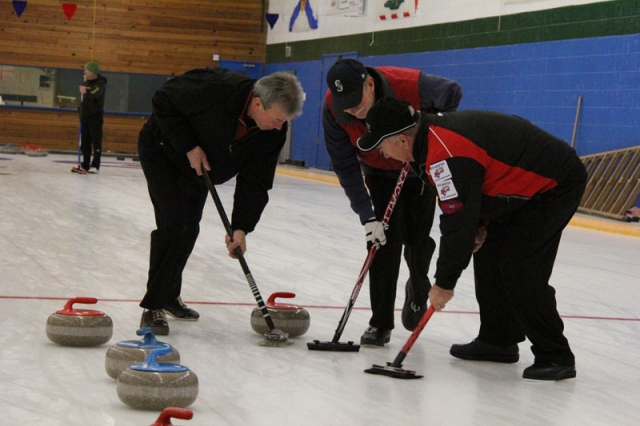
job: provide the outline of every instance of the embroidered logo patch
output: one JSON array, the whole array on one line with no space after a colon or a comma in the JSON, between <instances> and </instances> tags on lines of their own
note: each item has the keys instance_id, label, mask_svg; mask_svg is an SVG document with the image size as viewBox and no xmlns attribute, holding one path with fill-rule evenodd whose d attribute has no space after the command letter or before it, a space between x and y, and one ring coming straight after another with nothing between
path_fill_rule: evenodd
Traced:
<instances>
[{"instance_id":1,"label":"embroidered logo patch","mask_svg":"<svg viewBox=\"0 0 640 426\"><path fill-rule=\"evenodd\" d=\"M447 163L445 160L432 164L429 169L429 173L432 177L435 182L446 179L450 179L452 176Z\"/></svg>"},{"instance_id":2,"label":"embroidered logo patch","mask_svg":"<svg viewBox=\"0 0 640 426\"><path fill-rule=\"evenodd\" d=\"M448 179L443 181L437 181L435 182L437 190L437 194L440 201L445 201L457 197L458 195L457 191L451 179Z\"/></svg>"},{"instance_id":3,"label":"embroidered logo patch","mask_svg":"<svg viewBox=\"0 0 640 426\"><path fill-rule=\"evenodd\" d=\"M450 200L452 201L445 201L441 203L440 204L440 208L444 214L450 215L455 213L461 210L464 206L460 201L454 200Z\"/></svg>"}]
</instances>

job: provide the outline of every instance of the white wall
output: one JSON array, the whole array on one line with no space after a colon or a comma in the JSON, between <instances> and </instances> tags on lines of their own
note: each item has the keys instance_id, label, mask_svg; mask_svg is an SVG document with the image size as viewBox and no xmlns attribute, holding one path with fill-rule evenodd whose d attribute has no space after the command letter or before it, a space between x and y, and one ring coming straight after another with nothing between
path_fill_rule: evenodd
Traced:
<instances>
[{"instance_id":1,"label":"white wall","mask_svg":"<svg viewBox=\"0 0 640 426\"><path fill-rule=\"evenodd\" d=\"M280 15L273 29L268 29L267 44L273 44L357 34L372 33L374 39L376 32L404 28L416 27L490 17L576 5L581 5L613 0L419 0L417 12L414 17L383 21L374 16L372 2L385 0L365 0L364 17L348 17L332 15L318 17L318 28L314 30L289 32L290 15ZM291 4L291 0L270 0L270 10L279 2ZM320 2L328 2L333 0L307 0L318 6ZM301 15L298 20L305 18Z\"/></svg>"}]
</instances>

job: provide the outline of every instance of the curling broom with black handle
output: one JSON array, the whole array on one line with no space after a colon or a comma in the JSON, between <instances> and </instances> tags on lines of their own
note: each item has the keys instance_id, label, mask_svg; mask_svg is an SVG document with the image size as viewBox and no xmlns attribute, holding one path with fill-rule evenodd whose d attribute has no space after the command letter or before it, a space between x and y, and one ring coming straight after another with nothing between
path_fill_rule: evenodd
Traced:
<instances>
[{"instance_id":1,"label":"curling broom with black handle","mask_svg":"<svg viewBox=\"0 0 640 426\"><path fill-rule=\"evenodd\" d=\"M276 328L268 310L262 298L256 283L250 271L247 263L244 257L240 247L235 247L234 253L240 263L251 290L269 329L269 331L264 334L265 340L259 344L263 346L288 346L294 342L288 341L288 334ZM230 223L218 194L206 170L203 170L203 176L207 186L211 194L221 219L228 235L233 239L233 232Z\"/></svg>"}]
</instances>

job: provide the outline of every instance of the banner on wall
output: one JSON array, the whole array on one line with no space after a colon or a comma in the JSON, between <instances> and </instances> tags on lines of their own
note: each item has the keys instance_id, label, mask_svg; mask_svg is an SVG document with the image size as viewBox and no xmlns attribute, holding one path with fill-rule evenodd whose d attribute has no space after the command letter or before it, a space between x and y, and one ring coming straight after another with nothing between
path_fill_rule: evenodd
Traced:
<instances>
[{"instance_id":1,"label":"banner on wall","mask_svg":"<svg viewBox=\"0 0 640 426\"><path fill-rule=\"evenodd\" d=\"M359 17L364 16L364 0L324 0L320 2L319 11L319 15L324 16L333 15L337 15Z\"/></svg>"},{"instance_id":2,"label":"banner on wall","mask_svg":"<svg viewBox=\"0 0 640 426\"><path fill-rule=\"evenodd\" d=\"M289 32L297 32L314 30L318 28L318 4L320 0L271 0L269 3L268 15L281 15L288 19Z\"/></svg>"},{"instance_id":3,"label":"banner on wall","mask_svg":"<svg viewBox=\"0 0 640 426\"><path fill-rule=\"evenodd\" d=\"M390 20L415 16L418 4L418 0L381 0L376 2L374 12L375 16L377 16L379 20Z\"/></svg>"}]
</instances>

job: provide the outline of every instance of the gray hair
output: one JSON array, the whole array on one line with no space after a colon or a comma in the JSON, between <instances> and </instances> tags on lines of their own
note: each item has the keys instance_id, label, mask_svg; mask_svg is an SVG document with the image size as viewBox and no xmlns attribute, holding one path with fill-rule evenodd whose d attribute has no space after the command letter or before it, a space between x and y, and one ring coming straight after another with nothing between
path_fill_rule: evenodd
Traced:
<instances>
[{"instance_id":1,"label":"gray hair","mask_svg":"<svg viewBox=\"0 0 640 426\"><path fill-rule=\"evenodd\" d=\"M261 78L254 84L254 96L260 98L265 109L270 109L275 103L281 106L284 114L288 117L292 118L301 114L304 97L304 92L302 86L293 73L285 72L276 72L270 75Z\"/></svg>"}]
</instances>

